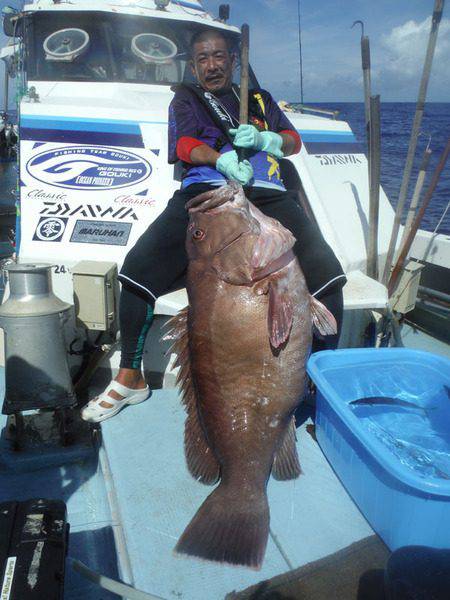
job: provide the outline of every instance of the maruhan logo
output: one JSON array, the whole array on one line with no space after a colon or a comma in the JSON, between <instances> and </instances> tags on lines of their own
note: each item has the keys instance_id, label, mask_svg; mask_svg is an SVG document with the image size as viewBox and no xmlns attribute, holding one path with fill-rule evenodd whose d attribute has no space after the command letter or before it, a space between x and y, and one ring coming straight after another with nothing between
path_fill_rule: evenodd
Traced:
<instances>
[{"instance_id":1,"label":"maruhan logo","mask_svg":"<svg viewBox=\"0 0 450 600\"><path fill-rule=\"evenodd\" d=\"M130 152L103 147L85 146L74 146L38 153L26 162L26 170L34 179L48 185L60 188L87 190L101 190L127 187L142 182L150 176L152 168L148 161Z\"/></svg>"}]
</instances>

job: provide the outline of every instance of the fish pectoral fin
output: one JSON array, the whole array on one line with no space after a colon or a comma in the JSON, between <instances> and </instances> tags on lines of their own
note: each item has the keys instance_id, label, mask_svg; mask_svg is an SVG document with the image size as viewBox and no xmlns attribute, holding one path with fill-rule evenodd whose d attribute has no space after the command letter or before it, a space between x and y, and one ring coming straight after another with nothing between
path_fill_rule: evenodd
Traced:
<instances>
[{"instance_id":1,"label":"fish pectoral fin","mask_svg":"<svg viewBox=\"0 0 450 600\"><path fill-rule=\"evenodd\" d=\"M287 480L296 479L302 472L298 456L296 445L296 438L295 419L293 416L285 431L283 439L280 446L275 455L272 470L273 477L278 480Z\"/></svg>"},{"instance_id":2,"label":"fish pectoral fin","mask_svg":"<svg viewBox=\"0 0 450 600\"><path fill-rule=\"evenodd\" d=\"M185 426L184 444L187 467L192 476L199 481L206 484L213 484L218 481L220 474L220 466L209 445L199 419L197 404L197 399L192 381L190 360L188 344L188 335L187 322L188 308L184 308L169 323L170 330L168 336L174 340L172 351L178 356L174 365L179 367L177 382L182 392L182 401L185 407L187 415Z\"/></svg>"},{"instance_id":3,"label":"fish pectoral fin","mask_svg":"<svg viewBox=\"0 0 450 600\"><path fill-rule=\"evenodd\" d=\"M276 349L286 342L289 336L293 320L293 304L288 289L275 278L270 280L269 293L268 320L268 331L272 347Z\"/></svg>"},{"instance_id":4,"label":"fish pectoral fin","mask_svg":"<svg viewBox=\"0 0 450 600\"><path fill-rule=\"evenodd\" d=\"M312 296L310 298L311 308L311 312L313 327L317 330L319 334L324 336L329 335L333 335L337 333L337 323L332 313L319 301Z\"/></svg>"}]
</instances>

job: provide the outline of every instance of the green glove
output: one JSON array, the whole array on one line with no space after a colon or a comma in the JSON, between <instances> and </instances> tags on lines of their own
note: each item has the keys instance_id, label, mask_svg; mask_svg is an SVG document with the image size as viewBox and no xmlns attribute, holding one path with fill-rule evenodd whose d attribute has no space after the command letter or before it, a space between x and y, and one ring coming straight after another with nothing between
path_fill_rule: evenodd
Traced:
<instances>
[{"instance_id":1,"label":"green glove","mask_svg":"<svg viewBox=\"0 0 450 600\"><path fill-rule=\"evenodd\" d=\"M241 162L238 161L238 156L235 150L223 153L217 160L216 165L216 169L223 174L227 178L238 182L246 186L253 177L253 170L252 166L248 160L245 160Z\"/></svg>"},{"instance_id":2,"label":"green glove","mask_svg":"<svg viewBox=\"0 0 450 600\"><path fill-rule=\"evenodd\" d=\"M240 125L238 129L230 129L229 132L233 137L235 135L233 144L235 147L248 148L265 151L271 154L277 158L283 158L284 156L282 150L283 140L281 136L275 132L267 131L259 132L253 125L248 124L244 125Z\"/></svg>"}]
</instances>

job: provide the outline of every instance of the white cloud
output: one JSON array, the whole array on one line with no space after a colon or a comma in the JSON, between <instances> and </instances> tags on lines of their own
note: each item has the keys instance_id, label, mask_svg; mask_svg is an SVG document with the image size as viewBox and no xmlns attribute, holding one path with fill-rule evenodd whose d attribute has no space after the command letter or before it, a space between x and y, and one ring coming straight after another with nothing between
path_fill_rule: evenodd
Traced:
<instances>
[{"instance_id":1,"label":"white cloud","mask_svg":"<svg viewBox=\"0 0 450 600\"><path fill-rule=\"evenodd\" d=\"M420 23L410 20L399 26L393 28L390 33L382 36L381 41L381 60L377 61L381 80L393 80L397 78L399 87L418 82L425 58L430 31L431 18L429 17ZM432 79L449 84L448 60L450 55L450 19L443 19L440 25L432 69Z\"/></svg>"}]
</instances>

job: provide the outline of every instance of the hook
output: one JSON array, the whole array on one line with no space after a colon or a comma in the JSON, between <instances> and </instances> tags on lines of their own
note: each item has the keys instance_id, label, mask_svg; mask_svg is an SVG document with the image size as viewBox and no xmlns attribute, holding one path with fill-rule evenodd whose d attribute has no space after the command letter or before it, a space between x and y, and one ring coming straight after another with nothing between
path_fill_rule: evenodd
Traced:
<instances>
[{"instance_id":1,"label":"hook","mask_svg":"<svg viewBox=\"0 0 450 600\"><path fill-rule=\"evenodd\" d=\"M362 34L361 32L361 37L364 37L364 25L363 21L359 20L355 20L351 27L352 29L356 24L360 24L361 26Z\"/></svg>"},{"instance_id":2,"label":"hook","mask_svg":"<svg viewBox=\"0 0 450 600\"><path fill-rule=\"evenodd\" d=\"M431 134L424 132L420 131L419 133L419 137L421 135L428 136L428 142L425 151L428 151L430 147L432 137Z\"/></svg>"}]
</instances>

